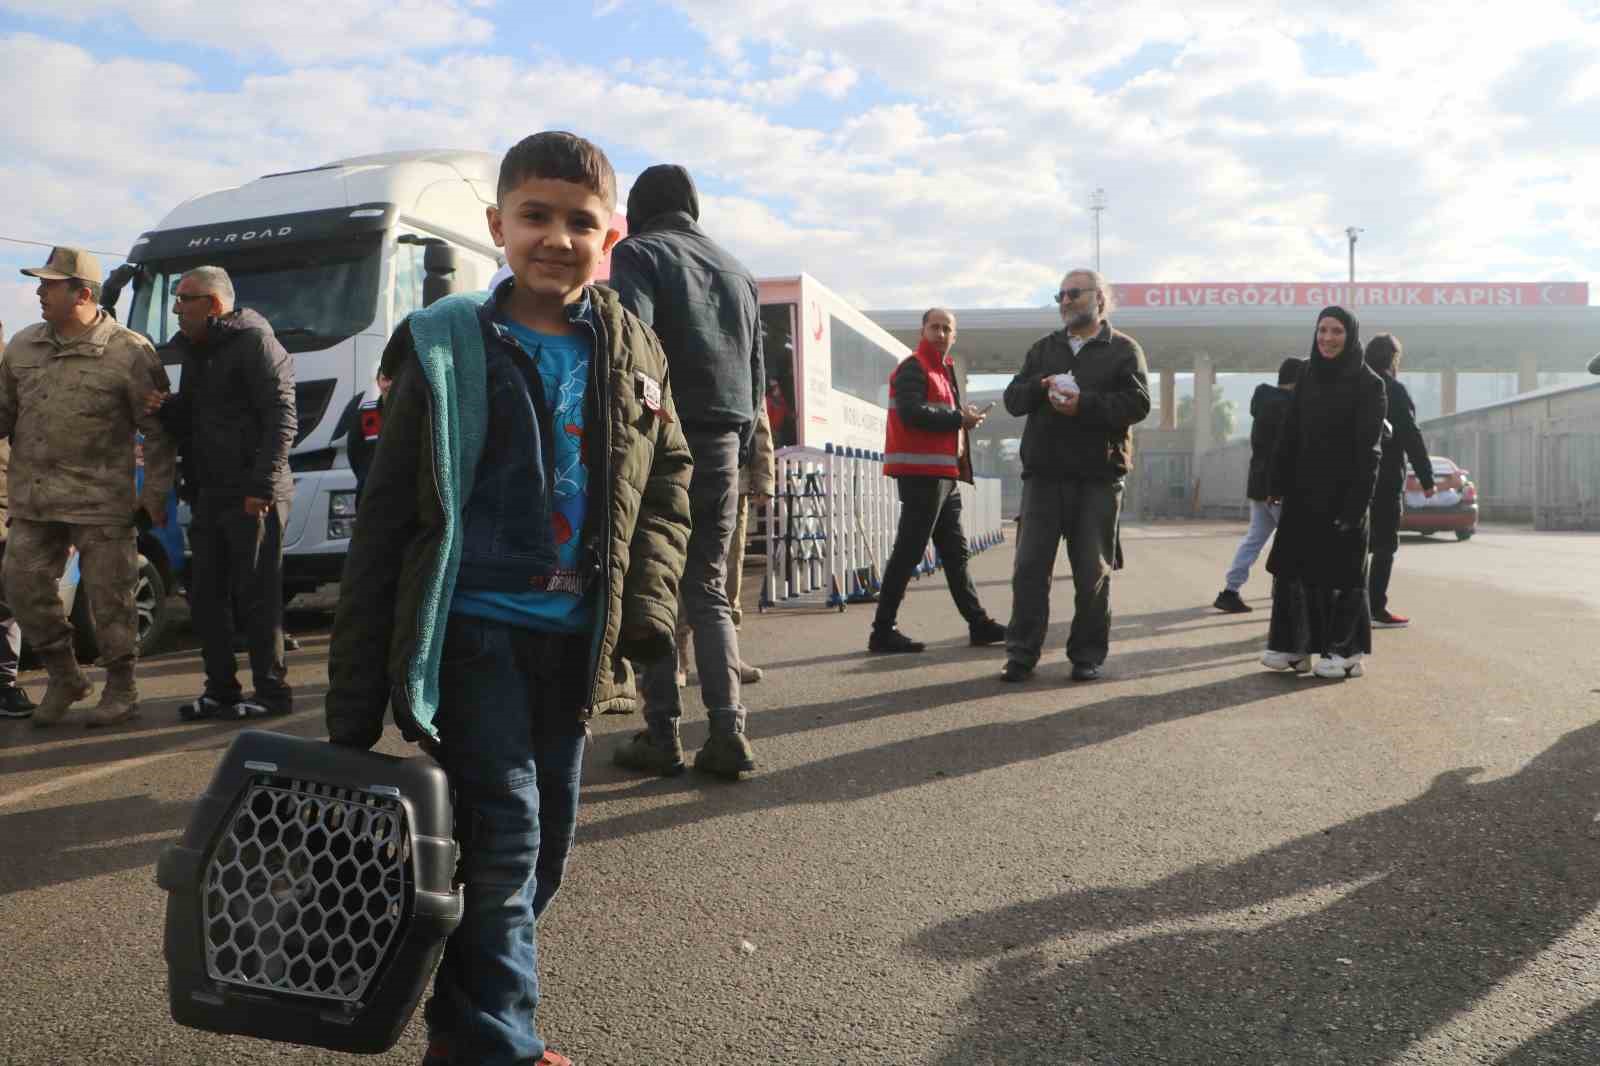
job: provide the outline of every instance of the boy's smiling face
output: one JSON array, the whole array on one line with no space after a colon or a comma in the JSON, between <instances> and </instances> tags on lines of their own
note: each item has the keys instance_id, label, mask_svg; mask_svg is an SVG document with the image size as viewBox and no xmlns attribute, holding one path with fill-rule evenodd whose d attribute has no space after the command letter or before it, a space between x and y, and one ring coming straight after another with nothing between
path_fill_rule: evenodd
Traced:
<instances>
[{"instance_id":1,"label":"boy's smiling face","mask_svg":"<svg viewBox=\"0 0 1600 1066\"><path fill-rule=\"evenodd\" d=\"M621 236L610 224L614 211L601 196L582 184L558 179L529 177L503 195L500 205L487 208L489 229L496 245L504 249L507 262L516 279L516 287L540 303L552 301L564 304L575 300L583 285L590 280L599 262Z\"/></svg>"}]
</instances>

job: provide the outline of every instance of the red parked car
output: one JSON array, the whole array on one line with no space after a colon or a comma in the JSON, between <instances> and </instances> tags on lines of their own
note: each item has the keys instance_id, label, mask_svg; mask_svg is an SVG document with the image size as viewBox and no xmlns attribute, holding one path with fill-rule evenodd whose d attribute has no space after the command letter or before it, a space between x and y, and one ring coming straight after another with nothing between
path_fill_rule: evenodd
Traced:
<instances>
[{"instance_id":1,"label":"red parked car","mask_svg":"<svg viewBox=\"0 0 1600 1066\"><path fill-rule=\"evenodd\" d=\"M1440 532L1453 532L1458 540L1465 541L1477 531L1479 513L1476 485L1468 478L1468 472L1446 457L1430 456L1436 493L1432 498L1423 497L1419 481L1409 473L1405 486L1405 506L1399 529L1403 532L1413 532L1428 535Z\"/></svg>"}]
</instances>

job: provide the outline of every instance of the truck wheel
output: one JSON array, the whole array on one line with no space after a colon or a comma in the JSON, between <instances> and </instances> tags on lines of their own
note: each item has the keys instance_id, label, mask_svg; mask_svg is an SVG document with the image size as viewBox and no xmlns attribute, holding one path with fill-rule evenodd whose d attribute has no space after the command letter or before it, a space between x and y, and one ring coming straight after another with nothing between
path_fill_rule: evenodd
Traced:
<instances>
[{"instance_id":1,"label":"truck wheel","mask_svg":"<svg viewBox=\"0 0 1600 1066\"><path fill-rule=\"evenodd\" d=\"M171 625L166 584L157 566L141 554L137 561L138 568L135 588L136 632L136 649L140 658L154 653L168 637ZM100 652L89 596L85 585L79 584L71 618L74 629L74 647L80 662L94 662Z\"/></svg>"},{"instance_id":2,"label":"truck wheel","mask_svg":"<svg viewBox=\"0 0 1600 1066\"><path fill-rule=\"evenodd\" d=\"M1458 541L1468 541L1474 534L1476 530L1459 530L1455 532L1455 536Z\"/></svg>"}]
</instances>

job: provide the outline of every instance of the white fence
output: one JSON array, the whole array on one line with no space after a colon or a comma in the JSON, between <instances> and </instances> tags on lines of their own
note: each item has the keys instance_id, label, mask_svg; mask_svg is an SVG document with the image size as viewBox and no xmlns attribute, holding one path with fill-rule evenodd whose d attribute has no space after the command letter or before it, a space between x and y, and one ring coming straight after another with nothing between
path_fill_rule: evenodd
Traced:
<instances>
[{"instance_id":1,"label":"white fence","mask_svg":"<svg viewBox=\"0 0 1600 1066\"><path fill-rule=\"evenodd\" d=\"M901 509L894 480L883 475L882 454L849 449L786 447L776 451L777 490L767 524L767 569L760 601L760 610L783 606L825 606L843 610L847 604L873 602L893 543ZM979 478L974 486L958 482L963 508L963 527L972 553L978 553L1004 541L1000 479ZM939 566L937 554L928 546L917 574L930 573Z\"/></svg>"}]
</instances>

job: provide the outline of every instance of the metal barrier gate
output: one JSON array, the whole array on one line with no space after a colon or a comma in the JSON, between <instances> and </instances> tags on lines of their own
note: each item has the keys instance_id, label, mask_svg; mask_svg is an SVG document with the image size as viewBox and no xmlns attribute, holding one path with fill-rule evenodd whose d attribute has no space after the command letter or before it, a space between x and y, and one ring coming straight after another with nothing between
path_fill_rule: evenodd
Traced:
<instances>
[{"instance_id":1,"label":"metal barrier gate","mask_svg":"<svg viewBox=\"0 0 1600 1066\"><path fill-rule=\"evenodd\" d=\"M841 611L850 603L874 602L884 565L892 548L901 510L894 479L884 476L881 452L827 448L785 447L775 453L777 490L767 519L767 568L759 605L761 611L780 606L831 607ZM1004 542L1000 479L979 478L976 484L958 483L963 507L963 526L971 551L975 554ZM928 574L939 567L938 555L928 546L916 574Z\"/></svg>"}]
</instances>

